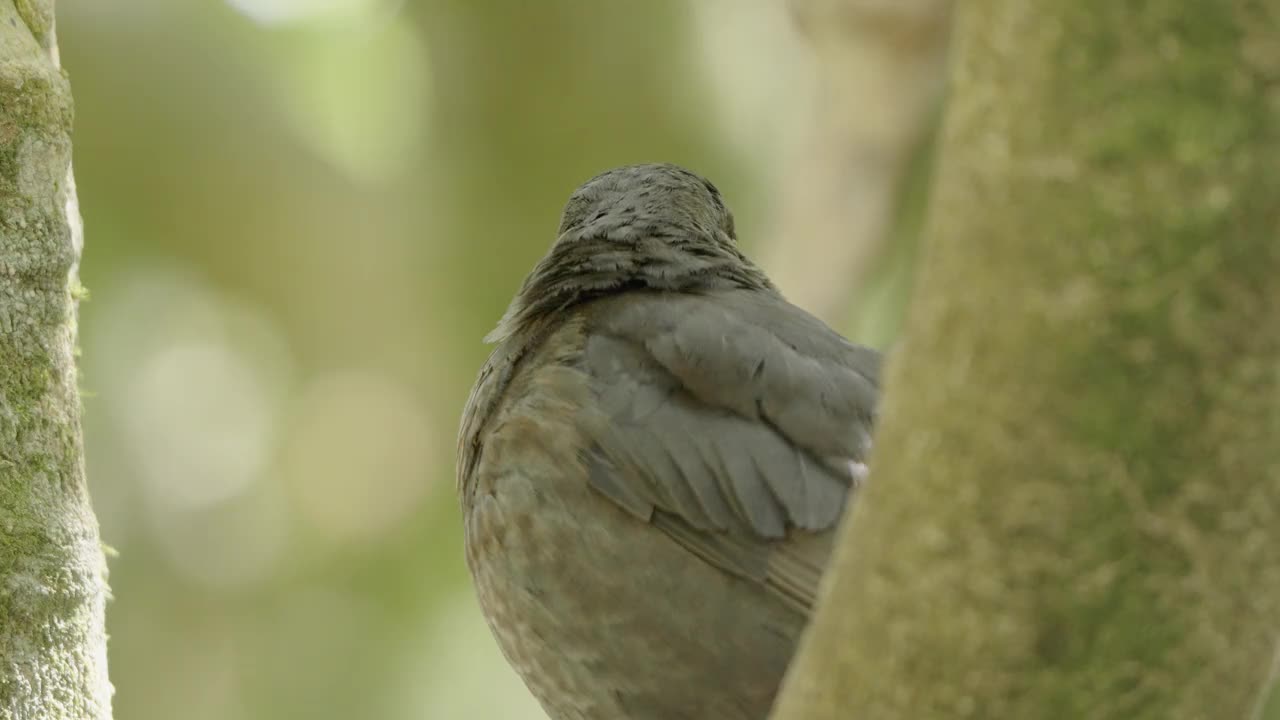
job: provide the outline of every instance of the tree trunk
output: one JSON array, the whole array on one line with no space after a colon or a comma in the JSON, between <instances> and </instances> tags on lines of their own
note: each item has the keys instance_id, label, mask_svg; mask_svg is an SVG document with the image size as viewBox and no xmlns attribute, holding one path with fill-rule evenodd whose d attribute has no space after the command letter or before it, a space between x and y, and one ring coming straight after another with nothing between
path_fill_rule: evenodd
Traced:
<instances>
[{"instance_id":1,"label":"tree trunk","mask_svg":"<svg viewBox=\"0 0 1280 720\"><path fill-rule=\"evenodd\" d=\"M787 680L776 719L869 718L1245 718L1258 716L1276 655L1280 612L1280 89L1280 12L1270 0L1133 3L1091 0L1045 4L997 0L958 4L952 75L926 258L901 349L891 363L872 477L845 528L815 623Z\"/></svg>"},{"instance_id":2,"label":"tree trunk","mask_svg":"<svg viewBox=\"0 0 1280 720\"><path fill-rule=\"evenodd\" d=\"M78 268L82 239L71 166L71 94L59 65L53 30L53 3L48 0L0 0L0 718L7 720L110 719L111 687L107 677L104 607L107 594L105 558L85 486L75 357Z\"/></svg>"}]
</instances>

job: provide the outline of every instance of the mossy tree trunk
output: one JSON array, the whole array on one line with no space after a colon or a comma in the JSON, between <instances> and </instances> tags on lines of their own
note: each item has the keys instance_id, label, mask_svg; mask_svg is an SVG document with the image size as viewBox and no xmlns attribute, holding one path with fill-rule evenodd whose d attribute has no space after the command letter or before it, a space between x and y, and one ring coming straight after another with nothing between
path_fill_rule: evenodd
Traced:
<instances>
[{"instance_id":1,"label":"mossy tree trunk","mask_svg":"<svg viewBox=\"0 0 1280 720\"><path fill-rule=\"evenodd\" d=\"M851 518L815 620L774 715L783 719L1004 718L1177 719L1258 717L1274 666L1280 629L1280 320L1280 10L1272 0L1200 0L1180 3L994 1L959 4L948 106L925 261L902 345L891 362L872 477Z\"/></svg>"},{"instance_id":2,"label":"mossy tree trunk","mask_svg":"<svg viewBox=\"0 0 1280 720\"><path fill-rule=\"evenodd\" d=\"M105 559L85 485L75 358L77 274L82 238L71 169L71 94L59 64L53 30L53 3L49 0L0 0L0 718L7 720L99 720L110 718L111 687L107 678L104 607L107 594Z\"/></svg>"}]
</instances>

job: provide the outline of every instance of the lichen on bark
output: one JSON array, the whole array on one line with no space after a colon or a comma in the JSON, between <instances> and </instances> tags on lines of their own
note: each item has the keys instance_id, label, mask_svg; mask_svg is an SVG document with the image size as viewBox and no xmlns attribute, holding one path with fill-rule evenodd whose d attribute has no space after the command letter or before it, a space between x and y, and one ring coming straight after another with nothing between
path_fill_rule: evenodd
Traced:
<instances>
[{"instance_id":1,"label":"lichen on bark","mask_svg":"<svg viewBox=\"0 0 1280 720\"><path fill-rule=\"evenodd\" d=\"M1042 4L997 0L960 5L952 77L925 260L903 341L889 368L884 411L869 486L852 514L812 632L787 682L778 718L1034 717L1039 718L1247 718L1256 712L1274 669L1280 608L1280 215L1280 15L1265 0L1129 3L1095 0Z\"/></svg>"},{"instance_id":2,"label":"lichen on bark","mask_svg":"<svg viewBox=\"0 0 1280 720\"><path fill-rule=\"evenodd\" d=\"M81 239L71 166L72 94L58 63L52 35L52 2L0 0L0 719L109 719L111 688L106 673L105 601L107 596L105 560L85 483L75 359L77 276Z\"/></svg>"}]
</instances>

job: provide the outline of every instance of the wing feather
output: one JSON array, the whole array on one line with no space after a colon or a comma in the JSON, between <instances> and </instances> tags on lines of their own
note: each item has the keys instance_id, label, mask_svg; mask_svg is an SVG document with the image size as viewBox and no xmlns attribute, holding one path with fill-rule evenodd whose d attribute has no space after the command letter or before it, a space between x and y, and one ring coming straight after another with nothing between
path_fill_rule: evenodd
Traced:
<instances>
[{"instance_id":1,"label":"wing feather","mask_svg":"<svg viewBox=\"0 0 1280 720\"><path fill-rule=\"evenodd\" d=\"M713 294L632 293L599 301L586 308L586 338L579 364L591 379L602 412L588 430L594 445L586 452L591 484L635 516L647 519L693 553L728 572L759 582L803 613L811 607L830 551L832 534L866 464L878 392L879 354L849 343L819 321L770 293L736 291Z\"/></svg>"}]
</instances>

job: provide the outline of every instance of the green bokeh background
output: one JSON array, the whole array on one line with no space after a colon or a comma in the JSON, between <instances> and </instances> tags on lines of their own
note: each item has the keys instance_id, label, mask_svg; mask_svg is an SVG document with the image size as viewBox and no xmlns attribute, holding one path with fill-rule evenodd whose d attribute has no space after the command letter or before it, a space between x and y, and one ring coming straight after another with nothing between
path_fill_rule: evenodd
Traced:
<instances>
[{"instance_id":1,"label":"green bokeh background","mask_svg":"<svg viewBox=\"0 0 1280 720\"><path fill-rule=\"evenodd\" d=\"M117 717L132 720L288 718L541 718L535 704L502 661L475 607L463 565L452 479L457 416L486 349L480 342L529 268L551 242L561 204L575 186L603 168L639 161L675 161L711 176L729 198L748 252L771 234L780 165L813 91L806 55L778 0L651 0L644 2L393 0L58 0L58 42L76 97L75 168L87 236L81 276L92 293L80 316L89 482L106 541L114 550L108 623ZM863 298L851 336L883 347L897 331L916 243L899 242ZM914 239L927 167L920 162L897 234Z\"/></svg>"},{"instance_id":2,"label":"green bokeh background","mask_svg":"<svg viewBox=\"0 0 1280 720\"><path fill-rule=\"evenodd\" d=\"M552 241L561 205L574 186L605 167L660 159L685 164L715 179L734 205L745 244L766 235L775 171L807 77L781 2L499 2L467 0L240 0L216 2L60 0L58 35L76 99L75 168L87 234L81 276L92 294L81 315L89 481L111 559L110 655L117 717L135 720L274 718L538 718L540 712L502 660L474 606L464 569L452 480L457 416L486 349L481 343L522 277Z\"/></svg>"}]
</instances>

